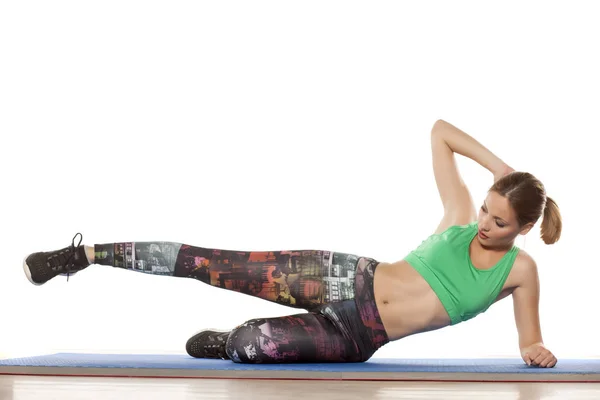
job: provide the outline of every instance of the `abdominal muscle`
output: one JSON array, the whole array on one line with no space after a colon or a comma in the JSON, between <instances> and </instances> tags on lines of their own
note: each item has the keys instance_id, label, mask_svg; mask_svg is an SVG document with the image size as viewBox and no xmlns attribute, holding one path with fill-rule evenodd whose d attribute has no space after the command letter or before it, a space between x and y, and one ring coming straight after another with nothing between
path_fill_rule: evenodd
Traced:
<instances>
[{"instance_id":1,"label":"abdominal muscle","mask_svg":"<svg viewBox=\"0 0 600 400\"><path fill-rule=\"evenodd\" d=\"M399 339L413 334L442 328L451 324L451 319L434 291L420 274L405 260L392 263L380 263L375 270L374 283L374 291L375 299L381 319L390 341Z\"/></svg>"}]
</instances>

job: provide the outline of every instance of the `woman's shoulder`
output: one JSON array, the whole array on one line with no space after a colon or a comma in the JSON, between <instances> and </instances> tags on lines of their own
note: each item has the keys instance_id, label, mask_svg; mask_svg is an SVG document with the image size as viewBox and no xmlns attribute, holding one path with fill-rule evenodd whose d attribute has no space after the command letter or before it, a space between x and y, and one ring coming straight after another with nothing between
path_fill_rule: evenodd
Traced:
<instances>
[{"instance_id":1,"label":"woman's shoulder","mask_svg":"<svg viewBox=\"0 0 600 400\"><path fill-rule=\"evenodd\" d=\"M446 220L444 219L438 226L436 230L432 235L442 235L450 231L472 229L477 227L477 220L462 219Z\"/></svg>"},{"instance_id":2,"label":"woman's shoulder","mask_svg":"<svg viewBox=\"0 0 600 400\"><path fill-rule=\"evenodd\" d=\"M474 222L464 223L457 223L449 225L444 227L443 230L439 229L428 237L425 242L433 240L443 240L447 241L464 240L470 239L472 235L476 232L477 228L477 223L475 220Z\"/></svg>"},{"instance_id":3,"label":"woman's shoulder","mask_svg":"<svg viewBox=\"0 0 600 400\"><path fill-rule=\"evenodd\" d=\"M512 270L515 276L515 286L520 286L524 283L531 282L535 282L538 278L538 273L537 264L534 258L528 253L525 250L518 248L518 252L515 258Z\"/></svg>"},{"instance_id":4,"label":"woman's shoulder","mask_svg":"<svg viewBox=\"0 0 600 400\"><path fill-rule=\"evenodd\" d=\"M524 250L520 248L517 247L518 251L518 252L515 258L515 264L517 264L523 268L532 269L537 268L536 262L534 258L528 253Z\"/></svg>"},{"instance_id":5,"label":"woman's shoulder","mask_svg":"<svg viewBox=\"0 0 600 400\"><path fill-rule=\"evenodd\" d=\"M478 224L476 220L474 220L476 221L455 223L455 224L449 226L447 230L457 230L463 231L468 230L466 231L476 230Z\"/></svg>"}]
</instances>

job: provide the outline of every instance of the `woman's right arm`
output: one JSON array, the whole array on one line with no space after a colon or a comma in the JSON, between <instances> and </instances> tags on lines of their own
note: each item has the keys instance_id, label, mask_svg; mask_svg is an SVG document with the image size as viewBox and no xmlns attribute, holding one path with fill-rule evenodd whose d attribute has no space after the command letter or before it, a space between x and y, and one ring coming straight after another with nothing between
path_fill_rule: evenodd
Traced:
<instances>
[{"instance_id":1,"label":"woman's right arm","mask_svg":"<svg viewBox=\"0 0 600 400\"><path fill-rule=\"evenodd\" d=\"M474 160L494 174L494 177L504 174L506 164L486 148L469 135L443 120L437 120L431 131L431 141L434 175L444 210L444 216L435 233L440 233L450 226L466 224L477 218L470 192L461 177L453 153L461 154Z\"/></svg>"},{"instance_id":2,"label":"woman's right arm","mask_svg":"<svg viewBox=\"0 0 600 400\"><path fill-rule=\"evenodd\" d=\"M475 139L450 123L440 119L434 125L432 129L440 135L453 152L460 154L473 160L491 172L495 176L503 174L508 165Z\"/></svg>"}]
</instances>

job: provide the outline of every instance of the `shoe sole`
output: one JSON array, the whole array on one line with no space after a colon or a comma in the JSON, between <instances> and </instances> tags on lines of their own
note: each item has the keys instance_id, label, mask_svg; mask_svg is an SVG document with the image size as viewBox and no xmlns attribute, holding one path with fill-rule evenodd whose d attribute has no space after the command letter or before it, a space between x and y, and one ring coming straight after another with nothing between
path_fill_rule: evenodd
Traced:
<instances>
[{"instance_id":1,"label":"shoe sole","mask_svg":"<svg viewBox=\"0 0 600 400\"><path fill-rule=\"evenodd\" d=\"M28 256L24 258L23 263L23 269L26 276L29 281L33 284L37 286L43 285L40 283L35 282L32 278L31 272L26 260Z\"/></svg>"}]
</instances>

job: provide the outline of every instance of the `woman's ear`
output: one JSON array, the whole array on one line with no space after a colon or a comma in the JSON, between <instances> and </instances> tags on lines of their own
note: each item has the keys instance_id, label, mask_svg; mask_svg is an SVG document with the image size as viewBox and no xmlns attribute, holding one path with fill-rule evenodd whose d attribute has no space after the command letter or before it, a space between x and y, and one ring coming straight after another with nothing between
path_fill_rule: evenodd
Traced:
<instances>
[{"instance_id":1,"label":"woman's ear","mask_svg":"<svg viewBox=\"0 0 600 400\"><path fill-rule=\"evenodd\" d=\"M535 224L533 223L526 223L521 229L519 233L519 234L524 235L525 235L532 229Z\"/></svg>"}]
</instances>

